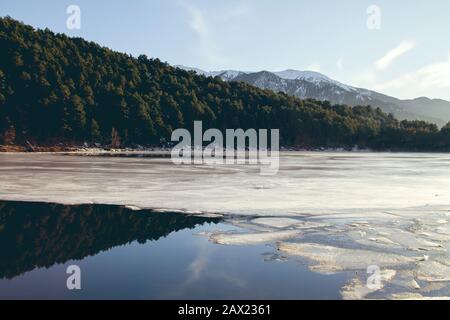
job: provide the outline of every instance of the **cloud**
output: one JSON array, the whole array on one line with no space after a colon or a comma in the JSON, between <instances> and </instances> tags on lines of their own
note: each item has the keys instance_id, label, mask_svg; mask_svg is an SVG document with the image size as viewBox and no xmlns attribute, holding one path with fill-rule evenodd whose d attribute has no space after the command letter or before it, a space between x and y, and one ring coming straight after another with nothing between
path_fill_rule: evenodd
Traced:
<instances>
[{"instance_id":1,"label":"cloud","mask_svg":"<svg viewBox=\"0 0 450 320\"><path fill-rule=\"evenodd\" d=\"M414 48L417 45L413 42L409 42L405 41L401 43L395 48L386 53L382 58L375 63L376 68L380 70L383 70L390 66L391 63L398 58Z\"/></svg>"},{"instance_id":2,"label":"cloud","mask_svg":"<svg viewBox=\"0 0 450 320\"><path fill-rule=\"evenodd\" d=\"M227 64L226 57L220 53L220 44L218 32L224 29L228 24L233 23L233 19L238 19L248 14L250 10L248 4L243 2L237 5L229 6L227 3L227 7L216 10L207 9L207 7L199 6L188 0L180 0L181 7L186 11L187 23L190 28L197 35L198 43L193 44L193 50L195 54L201 57L206 65L218 66L219 65Z\"/></svg>"},{"instance_id":3,"label":"cloud","mask_svg":"<svg viewBox=\"0 0 450 320\"><path fill-rule=\"evenodd\" d=\"M415 71L407 73L401 76L375 86L375 90L397 89L409 87L430 88L437 88L441 89L446 88L450 88L450 54L446 61L434 63L423 67Z\"/></svg>"},{"instance_id":4,"label":"cloud","mask_svg":"<svg viewBox=\"0 0 450 320\"><path fill-rule=\"evenodd\" d=\"M189 16L188 23L192 30L193 30L199 35L202 37L207 37L209 34L209 28L207 24L206 20L203 14L200 10L195 7L191 5L187 5L186 2L184 6Z\"/></svg>"},{"instance_id":5,"label":"cloud","mask_svg":"<svg viewBox=\"0 0 450 320\"><path fill-rule=\"evenodd\" d=\"M189 26L196 34L198 38L199 43L197 48L199 49L202 56L202 58L206 59L208 62L212 62L216 60L217 56L215 52L211 34L211 29L207 21L205 14L198 8L188 1L181 1L180 3L185 10L187 14L187 22Z\"/></svg>"}]
</instances>

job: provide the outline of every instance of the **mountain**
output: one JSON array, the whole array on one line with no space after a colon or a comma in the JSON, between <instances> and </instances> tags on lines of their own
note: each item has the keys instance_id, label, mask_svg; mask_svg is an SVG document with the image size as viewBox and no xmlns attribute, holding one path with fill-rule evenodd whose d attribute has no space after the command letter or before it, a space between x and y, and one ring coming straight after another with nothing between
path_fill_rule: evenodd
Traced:
<instances>
[{"instance_id":1,"label":"mountain","mask_svg":"<svg viewBox=\"0 0 450 320\"><path fill-rule=\"evenodd\" d=\"M241 75L245 74L245 72L233 70L215 71L211 72L207 72L197 68L188 67L181 65L177 65L174 67L179 68L188 71L192 71L200 75L202 75L208 77L219 77L221 78L225 81L231 81L237 77Z\"/></svg>"},{"instance_id":2,"label":"mountain","mask_svg":"<svg viewBox=\"0 0 450 320\"><path fill-rule=\"evenodd\" d=\"M345 104L350 106L367 105L380 108L387 113L391 113L399 119L416 120L422 120L438 124L440 126L445 125L450 119L450 102L443 100L433 100L426 98L420 98L412 100L402 100L373 91L344 84L334 80L318 72L308 71L287 70L279 72L270 72L266 71L256 72L228 71L206 72L199 69L195 69L179 66L186 70L190 70L205 76L218 76L227 81L239 81L254 85L260 88L272 90L276 92L282 92L303 99L315 99L323 101L328 101L334 104Z\"/></svg>"},{"instance_id":3,"label":"mountain","mask_svg":"<svg viewBox=\"0 0 450 320\"><path fill-rule=\"evenodd\" d=\"M0 144L16 146L31 145L43 146L93 144L99 143L113 147L160 146L170 140L174 129L183 128L193 131L194 121L202 121L204 130L215 127L223 132L228 129L280 129L280 146L301 148L336 147L352 148L356 146L381 150L450 150L450 125L439 130L435 124L417 121L399 121L378 108L363 106L332 105L327 101L303 100L291 95L262 89L241 81L224 81L217 76L227 79L245 79L262 87L276 85L278 89L295 93L297 83L304 82L302 97L320 87L332 87L349 95L345 86L313 73L299 74L290 71L284 75L295 79L284 79L277 75L267 72L252 74L236 71L220 71L215 78L196 74L201 71L186 71L143 55L136 58L85 40L34 28L8 17L0 19L0 111Z\"/></svg>"}]
</instances>

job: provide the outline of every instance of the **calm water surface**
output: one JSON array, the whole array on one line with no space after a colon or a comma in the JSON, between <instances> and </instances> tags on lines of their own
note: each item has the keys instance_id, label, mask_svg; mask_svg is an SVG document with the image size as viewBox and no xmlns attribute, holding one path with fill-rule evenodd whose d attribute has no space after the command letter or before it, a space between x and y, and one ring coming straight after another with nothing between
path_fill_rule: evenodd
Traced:
<instances>
[{"instance_id":1,"label":"calm water surface","mask_svg":"<svg viewBox=\"0 0 450 320\"><path fill-rule=\"evenodd\" d=\"M309 271L301 261L282 261L281 257L274 256L271 249L264 245L252 246L222 246L210 242L198 233L214 230L237 230L215 218L192 217L177 213L157 213L149 211L136 212L122 207L96 205L70 206L30 203L0 202L0 299L217 299L339 299L339 287L346 281L344 276L320 276ZM80 266L82 273L82 291L69 291L66 286L67 267L74 264Z\"/></svg>"},{"instance_id":2,"label":"calm water surface","mask_svg":"<svg viewBox=\"0 0 450 320\"><path fill-rule=\"evenodd\" d=\"M211 298L374 299L428 298L447 297L450 287L450 154L382 153L336 153L292 152L281 154L279 173L273 176L261 176L258 166L174 166L169 159L138 157L109 157L50 154L0 154L0 256L0 298L137 298L142 299ZM82 291L68 291L65 285L67 265L78 264L82 270ZM382 274L381 288L367 291L367 267L378 266ZM62 205L30 204L23 201L66 204Z\"/></svg>"}]
</instances>

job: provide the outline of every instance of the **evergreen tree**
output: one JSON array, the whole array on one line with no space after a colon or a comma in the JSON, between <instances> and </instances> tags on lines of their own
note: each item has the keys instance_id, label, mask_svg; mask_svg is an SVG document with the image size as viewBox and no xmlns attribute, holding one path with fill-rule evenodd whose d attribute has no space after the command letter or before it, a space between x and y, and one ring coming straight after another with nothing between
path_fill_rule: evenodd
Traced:
<instances>
[{"instance_id":1,"label":"evergreen tree","mask_svg":"<svg viewBox=\"0 0 450 320\"><path fill-rule=\"evenodd\" d=\"M91 141L94 142L99 142L101 139L101 134L100 127L95 119L92 119L91 122L91 133L90 131L91 137Z\"/></svg>"},{"instance_id":2,"label":"evergreen tree","mask_svg":"<svg viewBox=\"0 0 450 320\"><path fill-rule=\"evenodd\" d=\"M280 93L264 90L239 82L223 82L219 77L213 78L174 68L158 59L150 59L144 55L134 58L129 55L116 52L79 38L70 38L62 34L55 34L49 30L37 30L7 17L0 20L0 132L3 142L23 143L29 141L38 144L61 142L80 143L87 141L108 143L116 147L136 144L147 145L157 144L162 140L169 140L173 130L180 128L192 129L194 120L202 120L205 128L234 129L280 129L281 145L300 147L352 147L356 145L377 149L408 150L450 150L449 125L440 130L435 125L421 121L398 121L391 115L369 106L350 107L345 105L333 105L325 101L303 100Z\"/></svg>"}]
</instances>

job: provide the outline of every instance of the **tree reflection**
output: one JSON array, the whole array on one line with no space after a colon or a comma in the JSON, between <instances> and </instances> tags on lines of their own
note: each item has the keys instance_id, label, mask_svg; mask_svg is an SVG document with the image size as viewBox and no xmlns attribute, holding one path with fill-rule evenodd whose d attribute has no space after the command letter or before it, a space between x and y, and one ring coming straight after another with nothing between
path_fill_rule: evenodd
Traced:
<instances>
[{"instance_id":1,"label":"tree reflection","mask_svg":"<svg viewBox=\"0 0 450 320\"><path fill-rule=\"evenodd\" d=\"M168 235L173 232L188 228L191 229L198 225L206 223L218 223L221 219L213 218L196 217L178 213L160 213L149 210L134 211L123 206L95 205L76 205L72 206L42 203L10 202L0 201L0 279L6 278L10 279L38 267L44 267L48 268L55 264L64 263L71 260L80 260L88 256L92 256L114 247L137 241L141 243L157 240Z\"/></svg>"}]
</instances>

